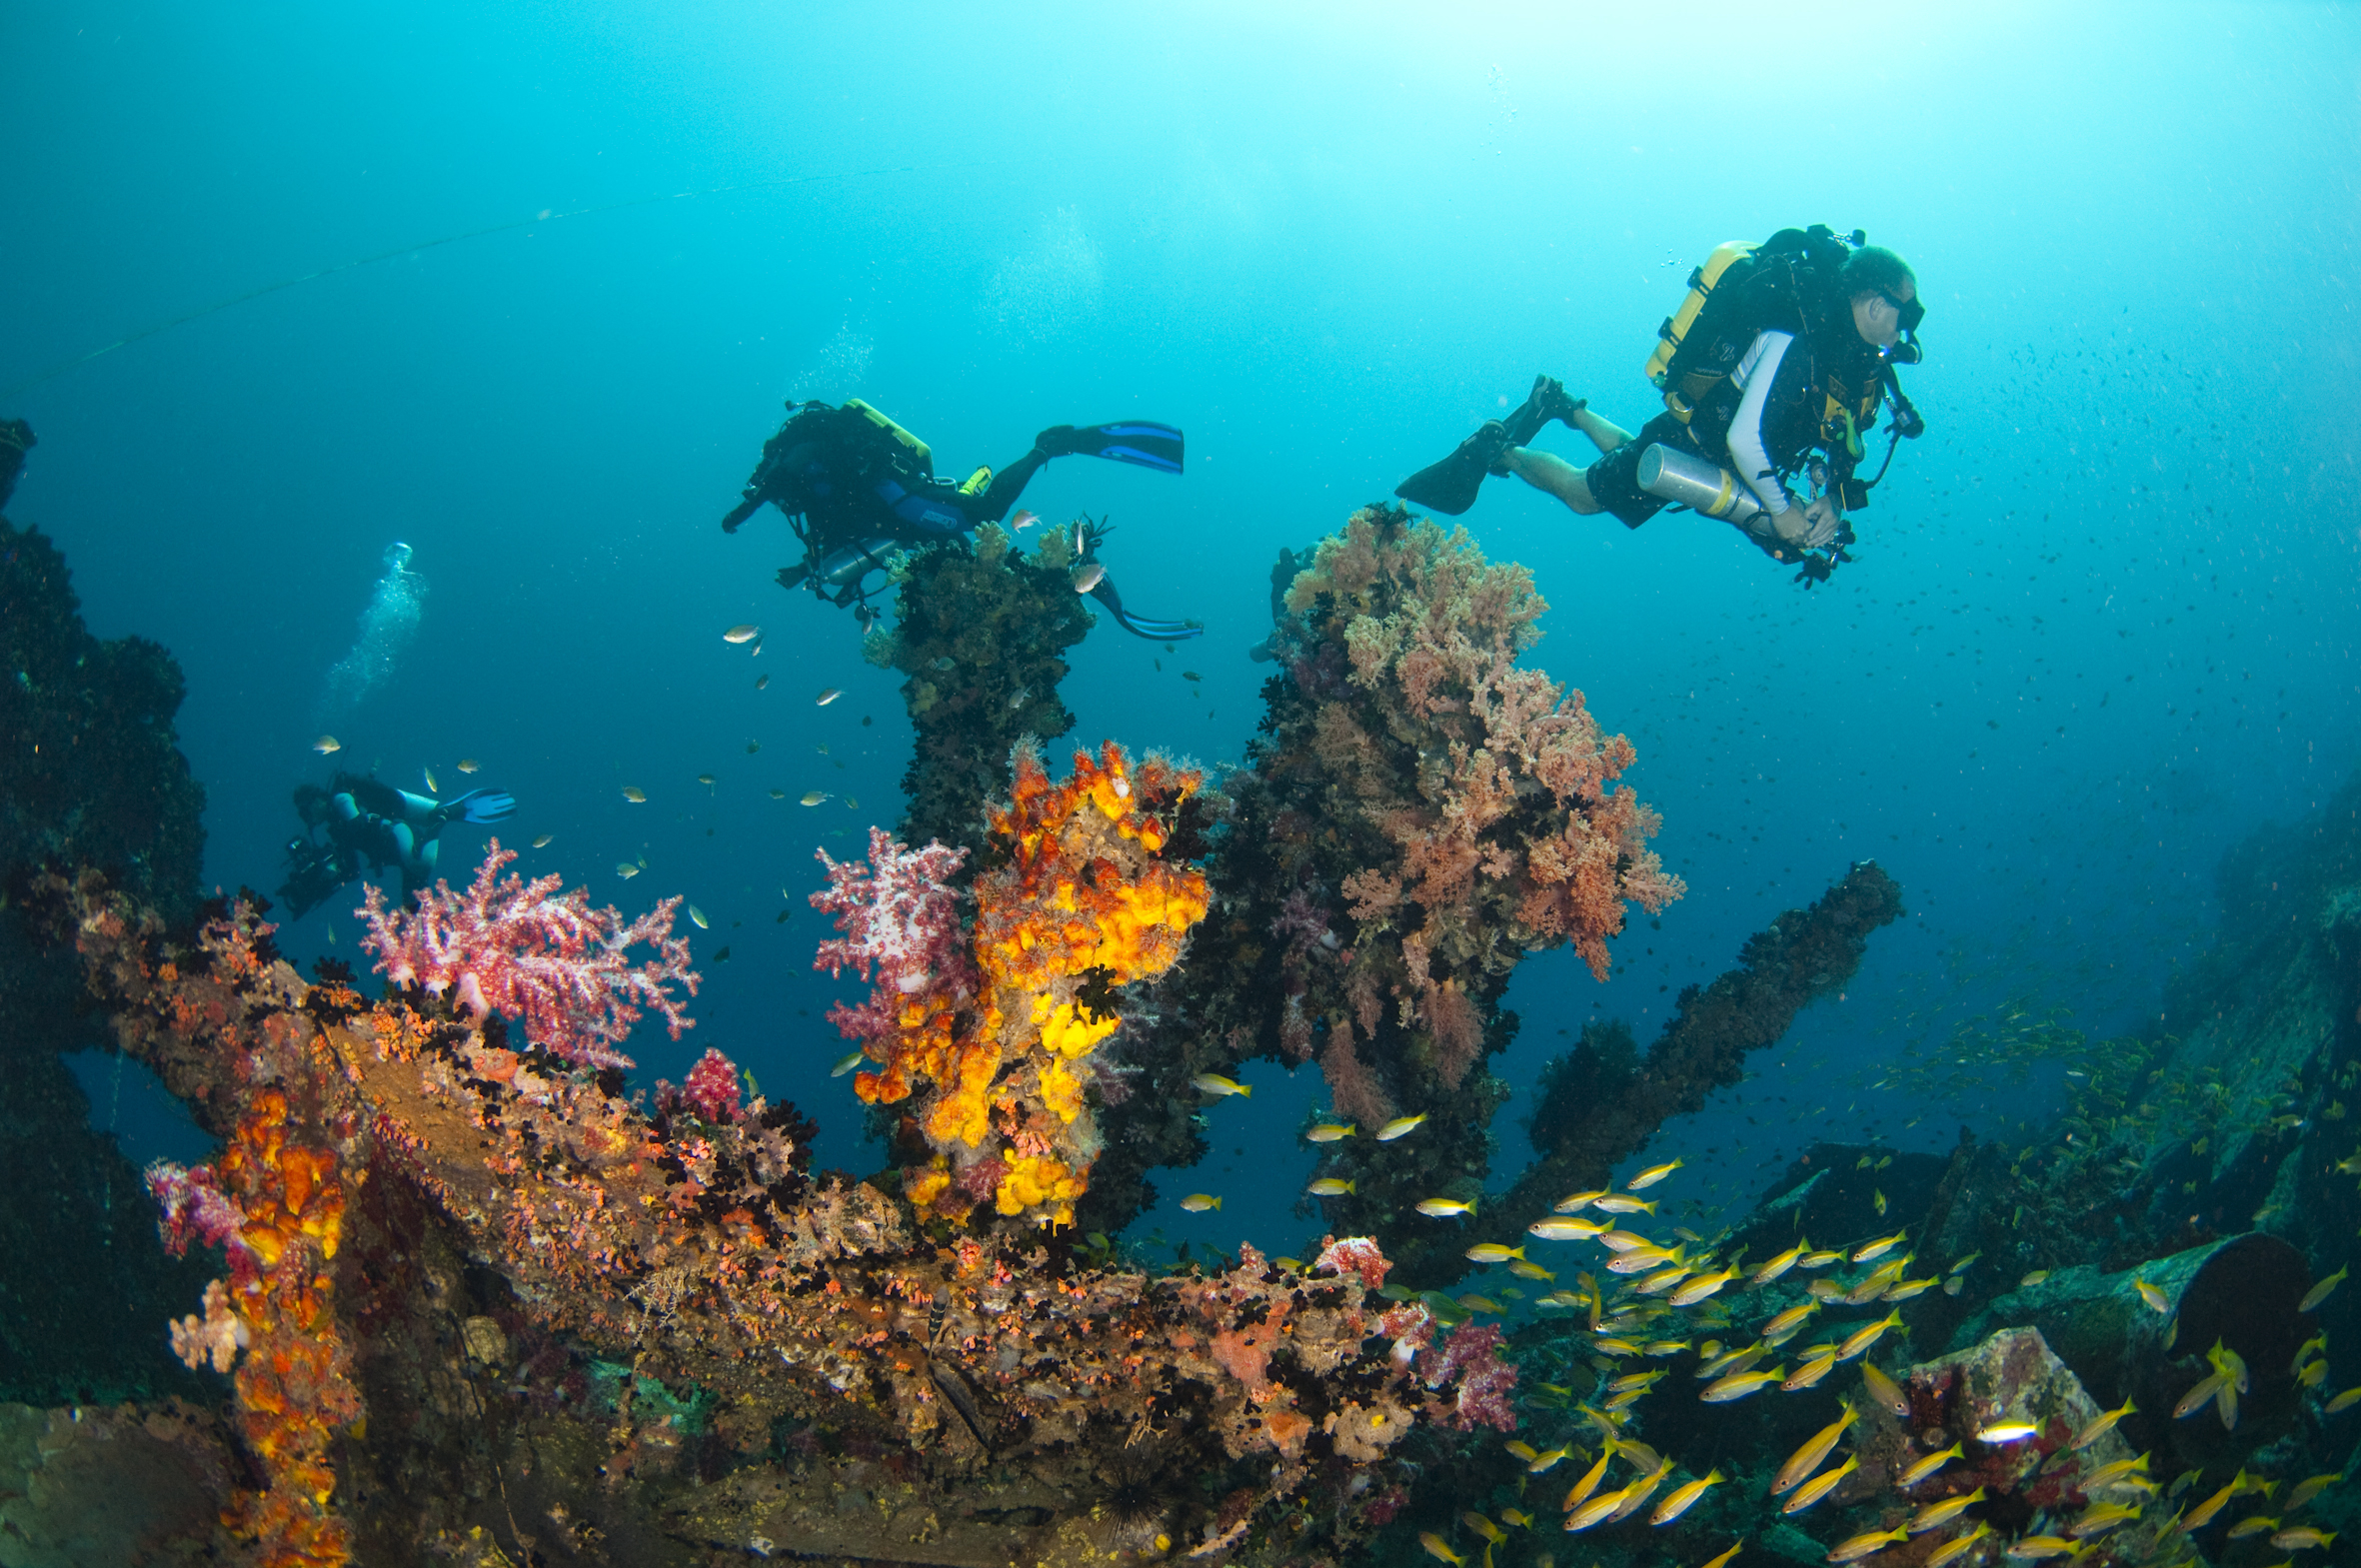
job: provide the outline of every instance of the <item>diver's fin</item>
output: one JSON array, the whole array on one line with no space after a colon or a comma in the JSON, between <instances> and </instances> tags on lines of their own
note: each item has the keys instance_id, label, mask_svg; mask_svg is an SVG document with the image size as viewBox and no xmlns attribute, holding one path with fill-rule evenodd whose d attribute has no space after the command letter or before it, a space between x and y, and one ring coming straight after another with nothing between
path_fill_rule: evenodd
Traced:
<instances>
[{"instance_id":1,"label":"diver's fin","mask_svg":"<svg viewBox=\"0 0 2361 1568\"><path fill-rule=\"evenodd\" d=\"M1177 427L1150 421L1128 421L1088 427L1056 427L1043 433L1036 443L1050 456L1085 455L1137 465L1176 475L1182 473L1183 433Z\"/></svg>"},{"instance_id":2,"label":"diver's fin","mask_svg":"<svg viewBox=\"0 0 2361 1568\"><path fill-rule=\"evenodd\" d=\"M1500 421L1489 421L1443 460L1408 477L1394 492L1398 498L1447 516L1460 516L1474 504L1481 483L1492 465L1511 443L1508 430Z\"/></svg>"},{"instance_id":3,"label":"diver's fin","mask_svg":"<svg viewBox=\"0 0 2361 1568\"><path fill-rule=\"evenodd\" d=\"M1175 642L1192 639L1202 635L1202 623L1192 620L1169 620L1139 616L1127 611L1110 578L1104 576L1088 593L1107 607L1119 625L1132 634L1147 640Z\"/></svg>"}]
</instances>

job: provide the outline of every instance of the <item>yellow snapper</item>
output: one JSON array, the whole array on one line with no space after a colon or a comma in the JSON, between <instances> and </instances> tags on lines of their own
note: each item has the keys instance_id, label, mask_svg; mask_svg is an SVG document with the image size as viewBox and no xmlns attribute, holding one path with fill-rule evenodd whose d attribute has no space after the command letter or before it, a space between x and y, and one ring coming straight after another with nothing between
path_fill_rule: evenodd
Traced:
<instances>
[{"instance_id":1,"label":"yellow snapper","mask_svg":"<svg viewBox=\"0 0 2361 1568\"><path fill-rule=\"evenodd\" d=\"M1352 1181L1333 1177L1323 1177L1310 1182L1305 1189L1308 1194L1321 1197L1329 1197L1353 1194L1356 1188Z\"/></svg>"},{"instance_id":2,"label":"yellow snapper","mask_svg":"<svg viewBox=\"0 0 2361 1568\"><path fill-rule=\"evenodd\" d=\"M1452 1217L1472 1213L1476 1204L1472 1201L1441 1198L1429 1198L1420 1201L1415 1205L1416 1211L1428 1217Z\"/></svg>"},{"instance_id":3,"label":"yellow snapper","mask_svg":"<svg viewBox=\"0 0 2361 1568\"><path fill-rule=\"evenodd\" d=\"M1221 1208L1222 1199L1218 1196L1199 1193L1184 1196L1180 1201L1180 1206L1185 1212L1198 1213Z\"/></svg>"},{"instance_id":4,"label":"yellow snapper","mask_svg":"<svg viewBox=\"0 0 2361 1568\"><path fill-rule=\"evenodd\" d=\"M1307 1140L1316 1143L1329 1143L1351 1136L1355 1130L1355 1123L1322 1123L1310 1127L1304 1135Z\"/></svg>"},{"instance_id":5,"label":"yellow snapper","mask_svg":"<svg viewBox=\"0 0 2361 1568\"><path fill-rule=\"evenodd\" d=\"M1251 1088L1222 1075L1211 1073L1201 1073L1192 1077L1190 1083L1201 1092L1218 1098L1234 1095L1250 1096Z\"/></svg>"},{"instance_id":6,"label":"yellow snapper","mask_svg":"<svg viewBox=\"0 0 2361 1568\"><path fill-rule=\"evenodd\" d=\"M1513 1249L1499 1243L1484 1242L1468 1247L1463 1254L1470 1261L1487 1264L1524 1259L1524 1252L1521 1247Z\"/></svg>"},{"instance_id":7,"label":"yellow snapper","mask_svg":"<svg viewBox=\"0 0 2361 1568\"><path fill-rule=\"evenodd\" d=\"M1408 1134L1427 1119L1426 1112L1414 1115L1394 1118L1379 1129L1375 1135L1378 1141L1389 1142Z\"/></svg>"},{"instance_id":8,"label":"yellow snapper","mask_svg":"<svg viewBox=\"0 0 2361 1568\"><path fill-rule=\"evenodd\" d=\"M1685 1160L1676 1158L1671 1161L1648 1168L1633 1176L1626 1184L1626 1190L1636 1191L1654 1184L1666 1178L1675 1170L1684 1166Z\"/></svg>"},{"instance_id":9,"label":"yellow snapper","mask_svg":"<svg viewBox=\"0 0 2361 1568\"><path fill-rule=\"evenodd\" d=\"M1847 1475L1857 1470L1860 1464L1856 1453L1848 1456L1842 1465L1819 1474L1800 1484L1781 1509L1782 1514L1791 1515L1809 1508L1823 1498Z\"/></svg>"}]
</instances>

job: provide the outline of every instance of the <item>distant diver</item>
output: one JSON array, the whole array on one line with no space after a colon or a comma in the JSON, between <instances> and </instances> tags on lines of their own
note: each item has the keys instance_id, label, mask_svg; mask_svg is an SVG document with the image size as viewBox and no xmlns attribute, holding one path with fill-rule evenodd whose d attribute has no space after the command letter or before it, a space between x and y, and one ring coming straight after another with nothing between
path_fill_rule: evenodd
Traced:
<instances>
[{"instance_id":1,"label":"distant diver","mask_svg":"<svg viewBox=\"0 0 2361 1568\"><path fill-rule=\"evenodd\" d=\"M804 562L778 572L783 588L803 587L841 607L853 608L863 625L878 618L865 583L893 549L959 538L983 523L1004 521L1031 478L1054 456L1093 456L1179 475L1183 467L1182 431L1157 422L1132 421L1085 427L1055 426L1040 433L1032 449L999 473L981 466L962 484L935 477L928 445L858 398L838 408L821 402L789 403L790 417L769 441L739 504L721 522L733 534L766 502L785 514L806 552ZM1106 606L1125 630L1147 639L1175 641L1201 635L1199 623L1141 617L1126 610L1111 578L1102 574L1087 592ZM1094 546L1108 531L1102 522L1090 537Z\"/></svg>"},{"instance_id":2,"label":"distant diver","mask_svg":"<svg viewBox=\"0 0 2361 1568\"><path fill-rule=\"evenodd\" d=\"M1912 269L1896 253L1817 226L1781 230L1759 245L1731 241L1691 274L1689 296L1661 328L1647 371L1667 410L1632 435L1596 415L1545 375L1507 420L1488 422L1447 458L1404 481L1395 495L1448 516L1468 510L1486 473L1515 475L1585 516L1606 512L1634 530L1670 503L1731 523L1774 560L1799 567L1796 582L1825 582L1855 539L1845 514L1865 508L1901 440L1921 436L1925 424L1901 390L1893 367L1921 361L1916 331L1925 314ZM1602 456L1585 470L1526 445L1553 419L1588 437ZM1893 413L1885 462L1868 482L1855 478L1867 434L1888 399ZM1810 482L1809 500L1791 495L1787 485L1799 474Z\"/></svg>"},{"instance_id":3,"label":"distant diver","mask_svg":"<svg viewBox=\"0 0 2361 1568\"><path fill-rule=\"evenodd\" d=\"M294 790L294 805L306 829L288 842L289 877L279 891L294 916L299 918L362 874L364 865L380 872L399 867L405 899L428 886L435 876L441 829L455 819L483 825L506 819L515 810L515 797L501 790L476 789L445 802L418 795L368 777L339 771L326 788L307 783Z\"/></svg>"},{"instance_id":4,"label":"distant diver","mask_svg":"<svg viewBox=\"0 0 2361 1568\"><path fill-rule=\"evenodd\" d=\"M5 507L11 498L24 466L27 452L37 444L31 426L20 418L0 422L0 507Z\"/></svg>"},{"instance_id":5,"label":"distant diver","mask_svg":"<svg viewBox=\"0 0 2361 1568\"><path fill-rule=\"evenodd\" d=\"M1246 655L1256 663L1268 662L1280 656L1284 631L1288 624L1286 600L1295 578L1312 565L1316 549L1307 549L1299 553L1282 545L1269 575L1269 600L1272 631L1264 640L1249 647Z\"/></svg>"}]
</instances>

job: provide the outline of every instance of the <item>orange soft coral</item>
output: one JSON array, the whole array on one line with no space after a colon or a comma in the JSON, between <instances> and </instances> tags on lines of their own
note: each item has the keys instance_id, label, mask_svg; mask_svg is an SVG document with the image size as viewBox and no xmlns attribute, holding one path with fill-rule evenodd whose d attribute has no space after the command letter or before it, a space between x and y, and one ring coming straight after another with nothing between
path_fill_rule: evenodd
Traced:
<instances>
[{"instance_id":1,"label":"orange soft coral","mask_svg":"<svg viewBox=\"0 0 2361 1568\"><path fill-rule=\"evenodd\" d=\"M336 1479L328 1458L332 1431L360 1415L359 1397L350 1377L350 1353L333 1324L330 1277L322 1266L336 1254L341 1238L345 1199L334 1152L289 1141L290 1107L285 1093L273 1087L257 1094L216 1166L220 1185L242 1214L232 1246L234 1287L228 1294L247 1348L235 1375L242 1433L271 1481L267 1492L243 1495L226 1521L257 1539L259 1561L274 1568L319 1568L348 1561L347 1529L329 1507Z\"/></svg>"},{"instance_id":2,"label":"orange soft coral","mask_svg":"<svg viewBox=\"0 0 2361 1568\"><path fill-rule=\"evenodd\" d=\"M1179 808L1201 784L1201 776L1152 756L1136 764L1112 741L1096 756L1078 751L1070 780L1054 784L1035 751L1018 752L1011 797L991 811L991 828L1008 849L1005 862L978 880L971 950L979 981L976 997L964 1008L943 997L917 998L906 1005L894 1035L872 1039L870 1053L886 1055L883 1071L863 1074L857 1085L864 1099L888 1103L918 1092L918 1125L946 1162L906 1176L905 1193L925 1213L955 1218L988 1195L999 1214L1069 1224L1100 1144L1086 1094L1089 1058L1120 1025L1111 989L1166 971L1179 959L1188 929L1206 912L1206 885L1201 871L1162 859ZM975 1178L948 1179L950 1162Z\"/></svg>"}]
</instances>

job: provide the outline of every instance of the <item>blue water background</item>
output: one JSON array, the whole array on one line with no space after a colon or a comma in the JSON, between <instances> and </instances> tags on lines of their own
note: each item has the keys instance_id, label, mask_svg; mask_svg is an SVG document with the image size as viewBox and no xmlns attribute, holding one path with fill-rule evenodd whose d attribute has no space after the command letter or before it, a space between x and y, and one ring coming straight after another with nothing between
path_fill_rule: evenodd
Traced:
<instances>
[{"instance_id":1,"label":"blue water background","mask_svg":"<svg viewBox=\"0 0 2361 1568\"><path fill-rule=\"evenodd\" d=\"M893 677L862 664L851 618L770 582L795 552L773 513L731 538L716 529L789 397L869 398L930 441L944 472L1014 459L1044 424L1145 415L1187 428L1185 479L1064 459L1024 499L1046 519L1112 514L1111 565L1136 609L1207 623L1176 658L1103 622L1074 658L1075 737L1235 761L1257 716L1267 568L1444 451L1546 370L1634 429L1654 406L1639 369L1690 268L1713 244L1811 220L1864 229L1918 266L1929 359L1904 379L1931 424L1860 521L1860 560L1808 595L1721 526L1668 515L1635 534L1497 480L1465 521L1488 554L1526 564L1552 607L1537 660L1640 749L1629 782L1664 814L1660 848L1691 894L1622 938L1605 986L1562 951L1529 959L1510 993L1525 1030L1496 1068L1522 1089L1587 1016L1623 1015L1648 1039L1682 986L1728 967L1745 935L1874 855L1908 899L1841 1000L1812 1009L1747 1083L1648 1151L1689 1156L1678 1198L1742 1203L1814 1136L1945 1148L1962 1124L2021 1136L2039 1093L1946 1107L1858 1087L1908 1042L2020 998L2103 1033L2155 1024L2166 977L2206 941L2217 857L2260 824L2305 813L2356 764L2355 157L2361 33L2340 7L1743 7L1682 14L1325 6L177 8L78 4L0 12L6 181L0 414L31 418L42 439L11 513L62 543L95 632L162 640L189 675L182 742L209 794L208 881L274 887L321 693L398 538L431 586L414 644L339 732L348 762L412 786L470 755L524 805L505 837L631 911L678 891L708 911L695 1033L635 1043L648 1078L718 1045L823 1120L822 1162L873 1169L826 1005L853 988L813 973L815 845L855 854L869 822L893 822L910 739ZM1256 1098L1209 1108L1216 1157L1169 1177L1142 1234L1286 1251L1315 1227L1288 1212L1312 1159L1291 1133L1318 1080L1259 1063ZM281 932L291 953L357 955L342 901ZM93 348L277 282L325 273L39 379ZM1522 1095L1500 1118L1503 1173L1523 1161ZM759 658L719 637L747 620L767 629ZM471 867L476 835L452 831L445 869Z\"/></svg>"}]
</instances>

